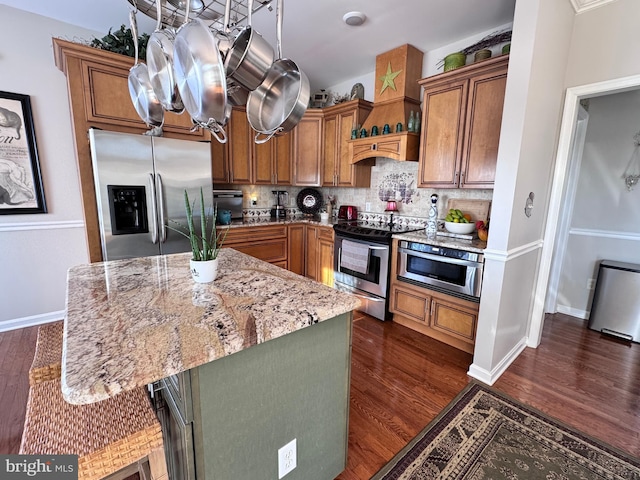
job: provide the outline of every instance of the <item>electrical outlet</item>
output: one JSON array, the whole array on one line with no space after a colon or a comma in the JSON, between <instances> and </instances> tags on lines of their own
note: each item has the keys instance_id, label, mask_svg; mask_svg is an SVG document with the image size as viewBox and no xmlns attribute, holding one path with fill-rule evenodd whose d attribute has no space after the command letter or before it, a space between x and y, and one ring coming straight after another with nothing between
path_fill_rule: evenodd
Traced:
<instances>
[{"instance_id":1,"label":"electrical outlet","mask_svg":"<svg viewBox=\"0 0 640 480\"><path fill-rule=\"evenodd\" d=\"M592 290L590 289L594 289L595 285L595 279L593 278L589 278L587 281L587 289Z\"/></svg>"},{"instance_id":2,"label":"electrical outlet","mask_svg":"<svg viewBox=\"0 0 640 480\"><path fill-rule=\"evenodd\" d=\"M296 468L296 441L295 437L292 441L282 447L278 451L278 478L281 479L287 474L291 471Z\"/></svg>"},{"instance_id":3,"label":"electrical outlet","mask_svg":"<svg viewBox=\"0 0 640 480\"><path fill-rule=\"evenodd\" d=\"M365 205L365 211L370 212L371 210L371 204L370 202L366 202Z\"/></svg>"}]
</instances>

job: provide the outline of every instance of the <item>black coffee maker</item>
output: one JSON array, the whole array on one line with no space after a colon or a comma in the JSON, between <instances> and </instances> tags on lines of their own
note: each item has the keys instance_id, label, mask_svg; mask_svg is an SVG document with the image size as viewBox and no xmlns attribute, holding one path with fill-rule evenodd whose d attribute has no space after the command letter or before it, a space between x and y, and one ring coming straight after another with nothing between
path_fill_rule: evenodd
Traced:
<instances>
[{"instance_id":1,"label":"black coffee maker","mask_svg":"<svg viewBox=\"0 0 640 480\"><path fill-rule=\"evenodd\" d=\"M271 210L271 218L286 218L286 205L288 202L288 191L271 191L275 198L275 203Z\"/></svg>"}]
</instances>

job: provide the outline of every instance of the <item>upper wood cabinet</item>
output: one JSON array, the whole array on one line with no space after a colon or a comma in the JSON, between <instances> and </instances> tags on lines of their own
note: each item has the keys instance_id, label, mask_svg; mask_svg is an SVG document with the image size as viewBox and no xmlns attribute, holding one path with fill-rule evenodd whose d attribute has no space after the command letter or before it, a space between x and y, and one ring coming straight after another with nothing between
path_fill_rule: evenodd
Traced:
<instances>
[{"instance_id":1,"label":"upper wood cabinet","mask_svg":"<svg viewBox=\"0 0 640 480\"><path fill-rule=\"evenodd\" d=\"M273 137L265 143L256 145L252 137L251 141L253 144L253 172L255 184L276 185L291 185L293 176L292 160L293 158L293 141L294 135L290 132L283 135Z\"/></svg>"},{"instance_id":2,"label":"upper wood cabinet","mask_svg":"<svg viewBox=\"0 0 640 480\"><path fill-rule=\"evenodd\" d=\"M320 109L308 109L294 130L294 185L305 186L321 186L321 175L323 136L323 111Z\"/></svg>"},{"instance_id":3,"label":"upper wood cabinet","mask_svg":"<svg viewBox=\"0 0 640 480\"><path fill-rule=\"evenodd\" d=\"M149 129L138 116L130 97L128 87L128 73L134 62L132 58L122 55L59 39L53 38L54 59L56 65L65 75L67 79L72 126L74 135L83 204L84 221L86 227L89 258L91 262L102 261L101 243L90 150L87 134L89 128L94 127L107 130L134 133L143 133ZM193 125L188 114L166 113L163 129L165 137L179 138L198 141L210 139L209 133L201 129L191 132Z\"/></svg>"},{"instance_id":4,"label":"upper wood cabinet","mask_svg":"<svg viewBox=\"0 0 640 480\"><path fill-rule=\"evenodd\" d=\"M375 158L352 165L349 147L349 142L352 130L363 124L372 108L372 103L362 100L354 100L324 109L324 129L322 186L370 187L371 166L375 163Z\"/></svg>"},{"instance_id":5,"label":"upper wood cabinet","mask_svg":"<svg viewBox=\"0 0 640 480\"><path fill-rule=\"evenodd\" d=\"M419 187L452 188L493 188L504 100L509 54L497 57L421 80L420 84L424 89L422 112L422 126L419 163Z\"/></svg>"},{"instance_id":6,"label":"upper wood cabinet","mask_svg":"<svg viewBox=\"0 0 640 480\"><path fill-rule=\"evenodd\" d=\"M252 184L254 180L253 173L253 132L248 121L244 107L233 107L231 116L227 126L228 142L228 153L229 183L246 184Z\"/></svg>"}]
</instances>

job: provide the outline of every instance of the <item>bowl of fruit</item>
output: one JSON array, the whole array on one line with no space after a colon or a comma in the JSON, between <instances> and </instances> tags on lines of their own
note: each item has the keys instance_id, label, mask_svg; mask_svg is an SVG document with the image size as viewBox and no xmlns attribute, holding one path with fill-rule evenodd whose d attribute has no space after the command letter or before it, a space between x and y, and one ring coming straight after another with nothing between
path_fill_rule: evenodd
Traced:
<instances>
[{"instance_id":1,"label":"bowl of fruit","mask_svg":"<svg viewBox=\"0 0 640 480\"><path fill-rule=\"evenodd\" d=\"M475 229L475 224L471 220L471 216L462 212L460 209L450 209L445 219L445 229L449 232L459 234L471 234Z\"/></svg>"}]
</instances>

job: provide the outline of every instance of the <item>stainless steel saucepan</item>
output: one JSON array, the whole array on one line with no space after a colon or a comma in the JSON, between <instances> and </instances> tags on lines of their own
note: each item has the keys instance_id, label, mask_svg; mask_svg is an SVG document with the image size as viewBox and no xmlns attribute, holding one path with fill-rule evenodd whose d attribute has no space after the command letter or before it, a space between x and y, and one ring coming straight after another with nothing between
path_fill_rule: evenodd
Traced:
<instances>
[{"instance_id":1,"label":"stainless steel saucepan","mask_svg":"<svg viewBox=\"0 0 640 480\"><path fill-rule=\"evenodd\" d=\"M248 7L247 23L245 27L237 36L234 41L225 58L225 68L227 77L250 91L254 90L262 83L273 63L274 59L274 52L271 46L257 31L252 28L252 18L253 0L248 0Z\"/></svg>"},{"instance_id":2,"label":"stainless steel saucepan","mask_svg":"<svg viewBox=\"0 0 640 480\"><path fill-rule=\"evenodd\" d=\"M292 60L282 58L282 49L281 45L283 14L283 0L278 0L276 13L277 21L276 30L278 59L273 64L266 77L260 86L249 94L246 110L249 123L256 132L255 143L259 144L264 143L276 134L288 132L297 125L307 109L310 97L310 90L308 78ZM261 134L266 136L260 139Z\"/></svg>"},{"instance_id":3,"label":"stainless steel saucepan","mask_svg":"<svg viewBox=\"0 0 640 480\"><path fill-rule=\"evenodd\" d=\"M185 109L177 87L175 81L173 69L173 43L175 36L175 31L171 28L162 29L162 0L156 0L157 16L157 20L156 29L149 38L146 53L146 61L152 86L160 102L165 110L180 113Z\"/></svg>"},{"instance_id":4,"label":"stainless steel saucepan","mask_svg":"<svg viewBox=\"0 0 640 480\"><path fill-rule=\"evenodd\" d=\"M164 110L153 89L151 83L146 65L139 62L139 56L138 35L136 17L137 11L131 10L130 15L131 30L134 42L135 60L134 66L130 69L128 77L128 85L131 99L135 109L142 120L149 126L158 127L163 125L164 117Z\"/></svg>"},{"instance_id":5,"label":"stainless steel saucepan","mask_svg":"<svg viewBox=\"0 0 640 480\"><path fill-rule=\"evenodd\" d=\"M176 82L184 105L196 125L208 129L219 142L226 143L227 139L226 134L223 128L230 115L230 108L227 108L227 86L223 63L220 53L217 39L205 24L199 18L187 22L189 6L184 24L179 28L174 41L174 72L176 76Z\"/></svg>"},{"instance_id":6,"label":"stainless steel saucepan","mask_svg":"<svg viewBox=\"0 0 640 480\"><path fill-rule=\"evenodd\" d=\"M219 47L223 61L226 63L227 58L234 43L234 40L231 34L230 21L231 0L227 0L225 8L224 24L222 29L214 32L219 42ZM241 106L246 105L249 90L230 77L225 67L225 71L227 83L227 92L228 102L233 106Z\"/></svg>"}]
</instances>

